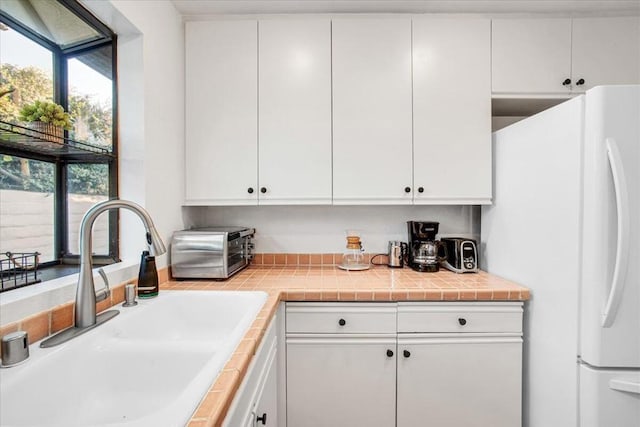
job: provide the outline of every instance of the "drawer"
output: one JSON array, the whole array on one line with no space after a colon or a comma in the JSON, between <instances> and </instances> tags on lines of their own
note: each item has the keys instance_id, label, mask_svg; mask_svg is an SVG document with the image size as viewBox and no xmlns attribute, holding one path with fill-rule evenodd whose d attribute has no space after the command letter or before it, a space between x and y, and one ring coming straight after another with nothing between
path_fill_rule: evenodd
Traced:
<instances>
[{"instance_id":1,"label":"drawer","mask_svg":"<svg viewBox=\"0 0 640 427\"><path fill-rule=\"evenodd\" d=\"M286 310L286 333L352 334L365 333L380 334L396 334L397 305L392 303L287 303Z\"/></svg>"},{"instance_id":2,"label":"drawer","mask_svg":"<svg viewBox=\"0 0 640 427\"><path fill-rule=\"evenodd\" d=\"M493 333L522 333L522 317L523 311L521 302L497 303L485 303L475 302L471 303L398 303L398 333L442 333L459 332L480 333L484 332Z\"/></svg>"}]
</instances>

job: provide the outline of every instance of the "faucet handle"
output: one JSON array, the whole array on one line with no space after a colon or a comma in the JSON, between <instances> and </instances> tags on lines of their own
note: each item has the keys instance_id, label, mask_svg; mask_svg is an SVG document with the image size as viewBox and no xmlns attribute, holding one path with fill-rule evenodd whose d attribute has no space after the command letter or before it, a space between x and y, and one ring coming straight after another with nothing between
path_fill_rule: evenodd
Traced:
<instances>
[{"instance_id":1,"label":"faucet handle","mask_svg":"<svg viewBox=\"0 0 640 427\"><path fill-rule=\"evenodd\" d=\"M23 331L17 331L3 336L1 339L0 352L0 367L4 368L7 367L11 367L19 364L28 359L29 355L28 338L27 332Z\"/></svg>"},{"instance_id":2,"label":"faucet handle","mask_svg":"<svg viewBox=\"0 0 640 427\"><path fill-rule=\"evenodd\" d=\"M96 292L96 302L99 302L104 300L109 297L111 293L107 276L103 268L99 268L98 271L99 274L102 278L104 282L105 286L103 289L98 292Z\"/></svg>"}]
</instances>

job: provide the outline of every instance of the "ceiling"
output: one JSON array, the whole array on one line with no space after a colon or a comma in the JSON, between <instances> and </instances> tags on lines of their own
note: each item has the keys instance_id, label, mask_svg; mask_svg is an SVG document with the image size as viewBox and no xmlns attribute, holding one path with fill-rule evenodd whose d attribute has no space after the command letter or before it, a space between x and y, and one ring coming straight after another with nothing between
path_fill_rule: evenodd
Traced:
<instances>
[{"instance_id":1,"label":"ceiling","mask_svg":"<svg viewBox=\"0 0 640 427\"><path fill-rule=\"evenodd\" d=\"M640 15L640 0L599 0L575 0L571 1L559 0L429 0L283 0L276 1L270 0L172 0L178 11L186 16L228 14L269 14L292 13L474 13L495 14L544 13L578 15L616 15L627 14Z\"/></svg>"}]
</instances>

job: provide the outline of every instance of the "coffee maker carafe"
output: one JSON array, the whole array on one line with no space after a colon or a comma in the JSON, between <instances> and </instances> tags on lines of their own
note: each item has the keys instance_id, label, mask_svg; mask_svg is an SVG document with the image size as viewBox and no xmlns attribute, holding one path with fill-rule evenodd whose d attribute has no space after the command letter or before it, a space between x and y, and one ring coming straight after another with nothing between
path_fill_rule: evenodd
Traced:
<instances>
[{"instance_id":1,"label":"coffee maker carafe","mask_svg":"<svg viewBox=\"0 0 640 427\"><path fill-rule=\"evenodd\" d=\"M437 272L439 269L439 264L442 258L439 254L439 249L442 243L436 240L436 236L438 232L439 222L411 221L407 221L409 242L408 255L408 263L411 268L417 271L424 272Z\"/></svg>"}]
</instances>

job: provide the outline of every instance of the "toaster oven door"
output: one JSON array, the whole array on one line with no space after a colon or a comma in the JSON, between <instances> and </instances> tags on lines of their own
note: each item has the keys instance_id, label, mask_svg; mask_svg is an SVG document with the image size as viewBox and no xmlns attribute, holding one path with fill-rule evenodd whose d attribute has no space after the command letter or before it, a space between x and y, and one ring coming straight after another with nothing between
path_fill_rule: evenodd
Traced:
<instances>
[{"instance_id":1,"label":"toaster oven door","mask_svg":"<svg viewBox=\"0 0 640 427\"><path fill-rule=\"evenodd\" d=\"M225 234L184 233L174 235L171 248L172 263L172 276L176 278L224 278L228 277L227 264L225 261L227 256L227 248Z\"/></svg>"},{"instance_id":2,"label":"toaster oven door","mask_svg":"<svg viewBox=\"0 0 640 427\"><path fill-rule=\"evenodd\" d=\"M227 249L227 254L228 266L227 270L228 276L230 276L247 265L249 260L248 253L248 238L240 237L228 242Z\"/></svg>"}]
</instances>

